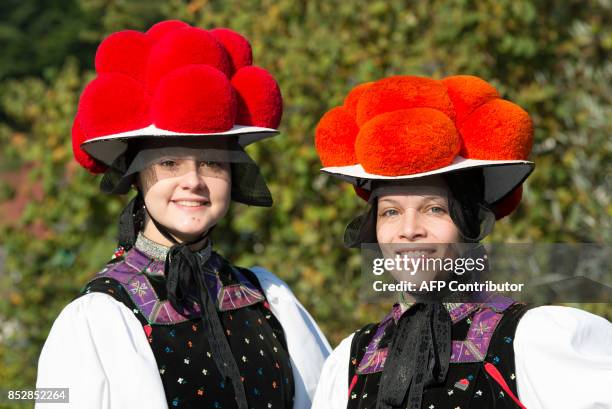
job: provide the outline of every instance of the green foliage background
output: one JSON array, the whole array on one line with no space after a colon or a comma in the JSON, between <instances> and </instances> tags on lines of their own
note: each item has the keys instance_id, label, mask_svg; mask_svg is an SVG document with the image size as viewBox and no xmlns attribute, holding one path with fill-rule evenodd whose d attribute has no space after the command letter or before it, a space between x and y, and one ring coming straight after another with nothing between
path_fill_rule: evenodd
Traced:
<instances>
[{"instance_id":1,"label":"green foliage background","mask_svg":"<svg viewBox=\"0 0 612 409\"><path fill-rule=\"evenodd\" d=\"M359 254L340 245L346 223L364 208L349 187L318 173L320 166L313 145L314 126L325 111L340 103L353 85L400 73L439 77L462 73L477 75L491 81L507 99L514 101L531 113L537 130L533 154L538 167L527 183L521 208L511 217L498 223L490 242L574 242L611 243L610 165L611 161L612 33L612 3L608 0L537 1L533 0L466 0L364 1L353 0L165 1L85 0L59 1L6 0L0 6L0 202L0 322L0 388L33 387L38 355L54 318L77 293L83 283L106 262L114 249L117 217L128 198L105 196L98 192L98 179L74 164L70 142L70 128L80 92L93 75L93 58L97 44L109 33L122 29L145 30L160 19L177 18L204 28L226 26L245 34L252 42L256 64L272 71L280 85L286 105L280 135L248 149L262 167L276 202L271 210L235 205L214 236L219 251L240 265L264 265L288 282L334 344L363 323L380 319L381 309L358 303ZM22 190L28 199L16 218L3 205L17 201ZM612 308L608 303L579 306L611 319ZM15 186L14 172L22 169L26 176Z\"/></svg>"}]
</instances>

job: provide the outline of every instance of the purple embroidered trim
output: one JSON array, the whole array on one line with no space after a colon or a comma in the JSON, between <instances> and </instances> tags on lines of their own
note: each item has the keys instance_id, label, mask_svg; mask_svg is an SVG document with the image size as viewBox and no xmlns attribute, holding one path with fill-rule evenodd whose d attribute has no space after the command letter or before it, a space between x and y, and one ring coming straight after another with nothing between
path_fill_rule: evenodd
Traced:
<instances>
[{"instance_id":1,"label":"purple embroidered trim","mask_svg":"<svg viewBox=\"0 0 612 409\"><path fill-rule=\"evenodd\" d=\"M377 348L390 322L391 314L389 314L378 327L373 338L366 348L366 351L355 372L360 375L363 374L369 374L378 372L383 370L385 361L388 354L388 348Z\"/></svg>"},{"instance_id":2,"label":"purple embroidered trim","mask_svg":"<svg viewBox=\"0 0 612 409\"><path fill-rule=\"evenodd\" d=\"M484 304L486 307L478 311L474 315L465 340L452 342L451 359L451 363L459 363L482 362L486 356L488 348L496 328L503 316L503 312L513 304L513 300L503 297L494 297L488 303Z\"/></svg>"},{"instance_id":3,"label":"purple embroidered trim","mask_svg":"<svg viewBox=\"0 0 612 409\"><path fill-rule=\"evenodd\" d=\"M256 288L249 288L248 284L236 284L234 285L226 286L221 289L221 293L218 296L219 309L222 311L237 309L263 301L265 300L263 296Z\"/></svg>"},{"instance_id":4,"label":"purple embroidered trim","mask_svg":"<svg viewBox=\"0 0 612 409\"><path fill-rule=\"evenodd\" d=\"M403 314L408 308L403 307L399 304L395 304L392 309L391 314L390 314L382 321L385 322L393 318L394 322L397 323Z\"/></svg>"},{"instance_id":5,"label":"purple embroidered trim","mask_svg":"<svg viewBox=\"0 0 612 409\"><path fill-rule=\"evenodd\" d=\"M163 273L164 263L150 259L138 249L134 248L126 253L124 260L100 271L94 278L107 277L115 279L121 284L144 317L152 324L174 324L182 322L198 317L200 310L198 304L194 303L194 311L184 310L180 312L174 309L168 300L160 300L146 275L142 273L156 274ZM223 287L217 274L205 273L205 283L210 293L216 295L219 311L225 311L242 308L265 300L263 294L236 269L232 269L239 283ZM216 272L220 265L220 260L216 257L211 262L211 266Z\"/></svg>"},{"instance_id":6,"label":"purple embroidered trim","mask_svg":"<svg viewBox=\"0 0 612 409\"><path fill-rule=\"evenodd\" d=\"M459 363L480 362L484 361L493 334L503 315L504 311L515 302L511 299L496 296L491 298L485 303L446 304L453 324L463 319L476 311L473 317L466 339L462 341L452 341L451 363ZM377 348L387 328L393 320L397 322L403 313L401 306L396 304L393 309L380 323L373 338L368 345L365 353L358 366L356 371L358 375L375 373L383 370L385 361L388 354L388 348Z\"/></svg>"},{"instance_id":7,"label":"purple embroidered trim","mask_svg":"<svg viewBox=\"0 0 612 409\"><path fill-rule=\"evenodd\" d=\"M232 271L236 276L240 283L226 286L223 286L217 275L208 273L205 274L205 282L211 293L216 294L217 306L220 311L225 311L242 308L265 300L263 294L255 287L250 282L238 269L232 268Z\"/></svg>"},{"instance_id":8,"label":"purple embroidered trim","mask_svg":"<svg viewBox=\"0 0 612 409\"><path fill-rule=\"evenodd\" d=\"M456 363L482 362L485 358L492 335L503 315L490 309L486 309L478 312L474 315L466 339L462 341L452 341L451 362Z\"/></svg>"},{"instance_id":9,"label":"purple embroidered trim","mask_svg":"<svg viewBox=\"0 0 612 409\"><path fill-rule=\"evenodd\" d=\"M460 321L472 313L479 308L480 304L476 303L464 303L460 304L452 304L452 308L448 311L451 318L452 324Z\"/></svg>"}]
</instances>

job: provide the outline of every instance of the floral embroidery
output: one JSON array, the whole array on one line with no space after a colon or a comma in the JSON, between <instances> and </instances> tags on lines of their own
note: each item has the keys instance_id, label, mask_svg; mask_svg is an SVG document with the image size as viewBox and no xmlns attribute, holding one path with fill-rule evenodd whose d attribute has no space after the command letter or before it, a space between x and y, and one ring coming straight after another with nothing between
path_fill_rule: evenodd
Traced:
<instances>
[{"instance_id":1,"label":"floral embroidery","mask_svg":"<svg viewBox=\"0 0 612 409\"><path fill-rule=\"evenodd\" d=\"M141 282L136 281L131 283L131 287L133 287L129 290L134 294L137 295L142 298L148 288L146 284L142 282Z\"/></svg>"},{"instance_id":2,"label":"floral embroidery","mask_svg":"<svg viewBox=\"0 0 612 409\"><path fill-rule=\"evenodd\" d=\"M474 313L469 322L470 326L466 340L462 341L453 341L452 345L451 362L483 362L491 339L505 309L512 305L513 301L509 299L495 296L491 298L487 303L481 304L468 303L460 304L445 304L453 323L465 318L467 314ZM381 322L378 326L374 336L367 346L366 351L359 364L356 372L361 375L374 373L382 371L388 354L388 347L378 347L386 330L393 322L397 322L407 309L407 305L395 304L391 312ZM370 332L366 329L365 334Z\"/></svg>"},{"instance_id":3,"label":"floral embroidery","mask_svg":"<svg viewBox=\"0 0 612 409\"><path fill-rule=\"evenodd\" d=\"M147 276L147 271L158 271L159 266L150 267L149 259L136 249L122 253L123 260L109 265L87 284L83 292L102 291L110 294L126 305L140 322L153 351L169 408L182 409L194 407L228 409L236 409L236 402L222 378L213 359L199 314L191 314L174 310L167 300L158 299L157 292L165 277L154 279ZM225 331L229 336L230 346L236 360L246 392L249 408L258 409L270 408L289 409L293 407L294 387L290 360L282 341L283 333L279 323L264 305L265 297L237 268L226 268L223 273L232 275L223 278L230 285L223 285L216 274L205 274L205 282L211 294L217 294L218 313ZM213 262L225 262L218 255Z\"/></svg>"},{"instance_id":4,"label":"floral embroidery","mask_svg":"<svg viewBox=\"0 0 612 409\"><path fill-rule=\"evenodd\" d=\"M512 300L494 297L491 303L465 306L455 305L449 313L453 322L453 358L445 382L440 385L432 385L425 388L421 407L429 409L444 408L467 408L482 409L500 405L499 401L504 400L503 407L515 407L508 393L500 390L500 386L486 374L482 365L498 363L511 390L515 389L516 376L513 364L513 335L521 315L526 311L525 306L515 305ZM375 359L381 356L393 334L393 322L402 314L390 314L378 324L370 324L355 333L351 347L349 371L350 387L347 409L362 409L375 407L383 371L367 372L383 365ZM359 373L365 366L365 372ZM456 339L465 336L464 340ZM372 333L368 336L364 336L368 332Z\"/></svg>"},{"instance_id":5,"label":"floral embroidery","mask_svg":"<svg viewBox=\"0 0 612 409\"><path fill-rule=\"evenodd\" d=\"M123 261L108 266L97 274L92 281L101 277L107 277L116 280L127 289L130 294L134 296L133 300L139 310L151 324L167 324L183 322L199 316L199 307L195 302L191 310L176 311L168 300L160 300L145 273L153 271L163 270L163 262L151 259L137 248L133 248L126 252L122 252ZM231 272L238 283L227 285L223 285L218 273L225 261L214 252L210 260L210 272L204 274L204 281L210 292L216 298L219 311L227 311L246 307L265 300L264 295L237 269L230 266ZM246 325L251 325L247 320ZM112 295L115 291L109 291Z\"/></svg>"}]
</instances>

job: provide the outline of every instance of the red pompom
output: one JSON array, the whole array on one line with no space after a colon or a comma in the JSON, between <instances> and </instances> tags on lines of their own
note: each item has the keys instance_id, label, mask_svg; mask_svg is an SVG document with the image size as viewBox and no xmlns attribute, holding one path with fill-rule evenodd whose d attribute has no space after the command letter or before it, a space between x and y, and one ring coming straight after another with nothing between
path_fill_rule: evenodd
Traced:
<instances>
[{"instance_id":1,"label":"red pompom","mask_svg":"<svg viewBox=\"0 0 612 409\"><path fill-rule=\"evenodd\" d=\"M147 70L147 90L153 94L163 76L178 68L188 65L197 64L204 64L215 68L229 76L230 72L230 66L229 57L225 49L212 34L202 29L189 27L171 31L161 38L151 49Z\"/></svg>"},{"instance_id":2,"label":"red pompom","mask_svg":"<svg viewBox=\"0 0 612 409\"><path fill-rule=\"evenodd\" d=\"M151 114L154 124L159 128L176 132L197 133L211 133L227 131L233 127L236 114L236 100L230 84L226 76L218 70L208 65L190 65L175 70L164 77L158 86L151 105Z\"/></svg>"},{"instance_id":3,"label":"red pompom","mask_svg":"<svg viewBox=\"0 0 612 409\"><path fill-rule=\"evenodd\" d=\"M489 160L526 160L531 150L533 139L533 131L532 122L527 112L517 105L501 99L494 99L478 108L464 120L459 129L463 140L461 155L467 158Z\"/></svg>"},{"instance_id":4,"label":"red pompom","mask_svg":"<svg viewBox=\"0 0 612 409\"><path fill-rule=\"evenodd\" d=\"M362 188L356 187L358 186L353 185L353 187L355 191L358 196L359 197L367 202L368 201L369 201L371 194L371 192Z\"/></svg>"},{"instance_id":5,"label":"red pompom","mask_svg":"<svg viewBox=\"0 0 612 409\"><path fill-rule=\"evenodd\" d=\"M225 28L219 28L208 31L224 46L230 57L231 71L232 74L244 66L252 65L253 59L251 46L247 39L235 31Z\"/></svg>"},{"instance_id":6,"label":"red pompom","mask_svg":"<svg viewBox=\"0 0 612 409\"><path fill-rule=\"evenodd\" d=\"M78 115L74 120L72 128L72 147L74 156L78 163L92 173L97 174L105 172L107 168L107 166L93 158L88 153L81 149L80 145L87 139L79 124Z\"/></svg>"},{"instance_id":7,"label":"red pompom","mask_svg":"<svg viewBox=\"0 0 612 409\"><path fill-rule=\"evenodd\" d=\"M459 136L454 124L447 116L438 110L429 108L415 108L411 109L398 110L378 115L361 127L355 143L355 150L358 161L368 173L386 176L397 176L415 174L433 170L450 165L459 151L461 145Z\"/></svg>"},{"instance_id":8,"label":"red pompom","mask_svg":"<svg viewBox=\"0 0 612 409\"><path fill-rule=\"evenodd\" d=\"M345 107L335 107L324 115L317 126L315 133L315 146L324 167L333 166L342 166L353 165L357 163L357 159L355 155L355 142L359 129L356 124L354 118Z\"/></svg>"},{"instance_id":9,"label":"red pompom","mask_svg":"<svg viewBox=\"0 0 612 409\"><path fill-rule=\"evenodd\" d=\"M232 78L231 83L235 90L237 95L238 111L236 119L236 123L242 125L249 125L276 129L280 122L282 115L282 97L278 85L272 76L265 70L256 66L245 66L238 70Z\"/></svg>"},{"instance_id":10,"label":"red pompom","mask_svg":"<svg viewBox=\"0 0 612 409\"><path fill-rule=\"evenodd\" d=\"M125 74L139 81L144 81L144 75L150 48L150 39L144 34L137 31L130 30L126 30L110 34L98 47L95 59L95 65L97 73L120 73Z\"/></svg>"},{"instance_id":11,"label":"red pompom","mask_svg":"<svg viewBox=\"0 0 612 409\"><path fill-rule=\"evenodd\" d=\"M441 81L447 88L448 94L454 106L456 114L456 122L459 127L468 115L480 106L493 99L500 98L499 94L496 89L487 82L478 77L467 75L459 75L445 78Z\"/></svg>"},{"instance_id":12,"label":"red pompom","mask_svg":"<svg viewBox=\"0 0 612 409\"><path fill-rule=\"evenodd\" d=\"M157 41L168 33L179 29L192 27L190 25L182 21L178 20L168 20L157 23L147 30L146 35L150 38L153 43Z\"/></svg>"},{"instance_id":13,"label":"red pompom","mask_svg":"<svg viewBox=\"0 0 612 409\"><path fill-rule=\"evenodd\" d=\"M520 185L502 199L494 204L493 208L496 219L498 220L511 214L519 205L521 201L522 197L522 185Z\"/></svg>"},{"instance_id":14,"label":"red pompom","mask_svg":"<svg viewBox=\"0 0 612 409\"><path fill-rule=\"evenodd\" d=\"M82 94L79 102L78 113L81 127L87 139L143 128L150 124L148 105L148 101L145 95L143 87L139 82L124 74L114 73L104 73L99 75L87 85Z\"/></svg>"},{"instance_id":15,"label":"red pompom","mask_svg":"<svg viewBox=\"0 0 612 409\"><path fill-rule=\"evenodd\" d=\"M394 76L377 81L362 94L357 105L357 123L360 127L371 119L380 114L402 109L417 108L430 108L439 110L451 119L455 120L455 112L445 86L438 81L427 78L412 76Z\"/></svg>"},{"instance_id":16,"label":"red pompom","mask_svg":"<svg viewBox=\"0 0 612 409\"><path fill-rule=\"evenodd\" d=\"M345 99L343 104L346 109L350 112L353 117L356 117L356 111L358 102L360 98L366 90L370 88L375 82L367 82L358 85L353 88L349 93Z\"/></svg>"}]
</instances>

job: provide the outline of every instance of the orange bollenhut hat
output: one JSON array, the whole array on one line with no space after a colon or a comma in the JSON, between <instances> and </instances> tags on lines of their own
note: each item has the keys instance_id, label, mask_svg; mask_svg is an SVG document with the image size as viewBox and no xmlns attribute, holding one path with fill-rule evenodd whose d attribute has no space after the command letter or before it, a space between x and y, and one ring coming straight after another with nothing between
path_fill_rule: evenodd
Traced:
<instances>
[{"instance_id":1,"label":"orange bollenhut hat","mask_svg":"<svg viewBox=\"0 0 612 409\"><path fill-rule=\"evenodd\" d=\"M347 96L342 106L333 108L322 117L316 129L315 145L324 167L322 171L353 184L360 197L367 199L374 180L401 180L477 168L483 169L485 185L485 200L492 205L498 219L511 213L519 204L522 192L522 183L534 169L534 163L527 160L533 141L533 127L529 114L517 105L502 99L494 87L478 77L465 75L436 80L414 76L395 76L356 86Z\"/></svg>"}]
</instances>

